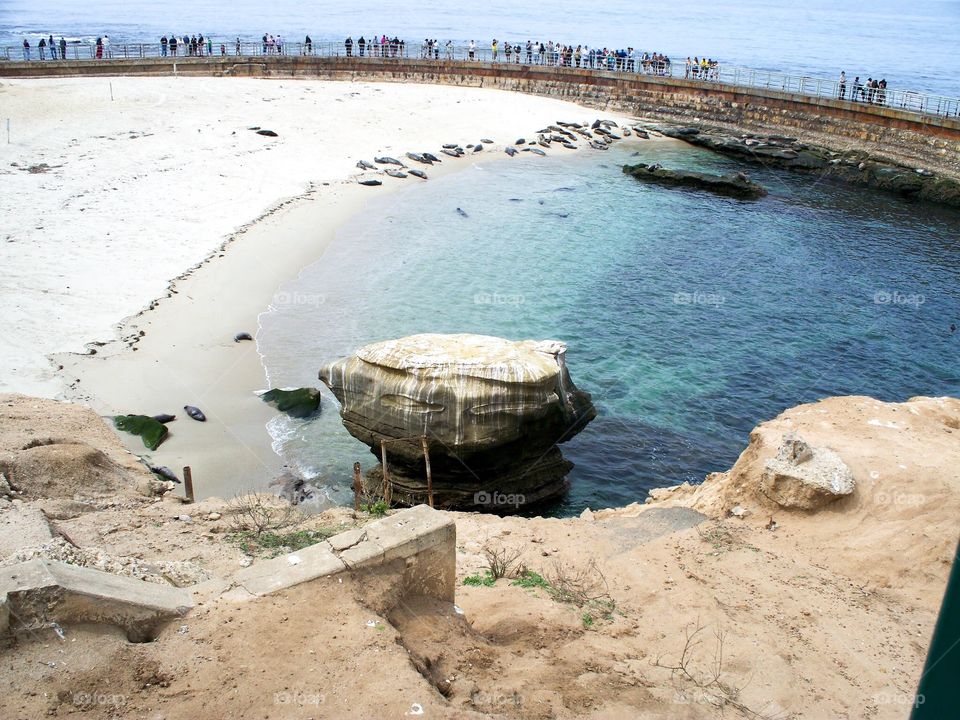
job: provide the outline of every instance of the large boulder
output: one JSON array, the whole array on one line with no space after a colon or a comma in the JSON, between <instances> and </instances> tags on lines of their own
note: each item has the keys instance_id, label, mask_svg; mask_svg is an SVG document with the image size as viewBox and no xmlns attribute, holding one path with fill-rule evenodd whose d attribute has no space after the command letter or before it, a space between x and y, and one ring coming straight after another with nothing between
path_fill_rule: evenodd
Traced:
<instances>
[{"instance_id":1,"label":"large boulder","mask_svg":"<svg viewBox=\"0 0 960 720\"><path fill-rule=\"evenodd\" d=\"M319 375L341 404L341 417L347 430L380 457L382 440L387 442L387 468L395 501L418 502L426 497L426 471L421 438L427 438L436 504L452 507L478 507L502 511L516 510L564 491L571 462L564 460L556 445L574 437L596 414L589 394L576 389L565 366L566 345L556 341L511 341L490 336L424 334L368 345L349 357L324 366ZM383 477L379 467L367 479L374 485Z\"/></svg>"},{"instance_id":2,"label":"large boulder","mask_svg":"<svg viewBox=\"0 0 960 720\"><path fill-rule=\"evenodd\" d=\"M782 507L806 510L817 510L838 499L853 494L855 484L852 472L838 455L826 447L813 448L793 433L788 433L784 438L776 457L767 460L760 482L760 491Z\"/></svg>"}]
</instances>

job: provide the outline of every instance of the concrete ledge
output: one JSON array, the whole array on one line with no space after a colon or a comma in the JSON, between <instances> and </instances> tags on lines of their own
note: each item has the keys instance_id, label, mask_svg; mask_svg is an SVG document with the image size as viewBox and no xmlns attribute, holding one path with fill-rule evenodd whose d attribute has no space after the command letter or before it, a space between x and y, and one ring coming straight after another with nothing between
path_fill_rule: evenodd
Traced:
<instances>
[{"instance_id":1,"label":"concrete ledge","mask_svg":"<svg viewBox=\"0 0 960 720\"><path fill-rule=\"evenodd\" d=\"M452 601L455 589L455 561L456 531L454 519L423 504L381 519L361 528L351 530L299 551L257 563L234 574L230 579L229 589L220 596L226 599L238 601L271 594L307 582L346 571L386 569L397 574L401 589ZM396 560L403 561L395 566L391 565Z\"/></svg>"},{"instance_id":2,"label":"concrete ledge","mask_svg":"<svg viewBox=\"0 0 960 720\"><path fill-rule=\"evenodd\" d=\"M4 599L5 610L0 609L0 634L5 629L2 615L7 614L6 629L10 632L48 627L53 623L99 623L116 625L126 630L129 640L137 642L151 639L159 626L170 619L184 615L194 604L189 592L182 589L149 583L108 573L58 562L37 559L0 569L0 598Z\"/></svg>"}]
</instances>

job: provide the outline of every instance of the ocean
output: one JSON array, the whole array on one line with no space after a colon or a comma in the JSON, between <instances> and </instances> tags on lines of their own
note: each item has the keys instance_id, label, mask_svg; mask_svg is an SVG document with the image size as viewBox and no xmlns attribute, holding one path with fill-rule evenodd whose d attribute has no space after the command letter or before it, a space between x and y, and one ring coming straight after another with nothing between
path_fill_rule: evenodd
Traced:
<instances>
[{"instance_id":1,"label":"ocean","mask_svg":"<svg viewBox=\"0 0 960 720\"><path fill-rule=\"evenodd\" d=\"M726 64L833 79L844 69L848 76L886 78L890 87L960 97L956 57L960 4L955 0L856 0L839 3L832 0L800 0L791 4L766 0L713 0L709 2L671 4L615 0L598 6L573 0L555 0L547 5L500 0L478 3L439 1L408 3L373 0L363 3L236 0L228 4L206 0L188 2L107 0L0 0L0 46L19 46L25 36L35 41L50 34L88 41L105 33L114 42L158 42L160 35L201 33L218 41L253 40L268 32L294 42L309 34L315 42L386 33L416 43L427 37L464 43L472 39L484 47L494 38L524 43L527 39L664 52L675 59L696 55L717 59Z\"/></svg>"},{"instance_id":2,"label":"ocean","mask_svg":"<svg viewBox=\"0 0 960 720\"><path fill-rule=\"evenodd\" d=\"M728 469L746 446L751 428L790 407L831 395L865 394L889 401L960 392L960 333L949 330L960 319L960 212L917 205L888 196L770 169L749 168L751 177L769 188L771 195L753 203L641 184L621 172L622 164L639 161L721 174L742 168L735 161L684 145L624 141L609 151L479 162L463 172L411 186L375 202L341 230L323 258L280 288L273 304L260 318L259 347L273 387L316 385L318 367L369 342L423 332L472 332L513 338L558 339L568 343L568 365L575 384L593 394L599 417L562 450L574 464L569 495L546 511L560 516L642 500L650 488L702 480L706 473ZM351 464L373 467L376 458L342 428L334 399L326 392L321 416L306 422L279 416L270 426L276 449L304 476L317 478L335 500L348 501Z\"/></svg>"}]
</instances>

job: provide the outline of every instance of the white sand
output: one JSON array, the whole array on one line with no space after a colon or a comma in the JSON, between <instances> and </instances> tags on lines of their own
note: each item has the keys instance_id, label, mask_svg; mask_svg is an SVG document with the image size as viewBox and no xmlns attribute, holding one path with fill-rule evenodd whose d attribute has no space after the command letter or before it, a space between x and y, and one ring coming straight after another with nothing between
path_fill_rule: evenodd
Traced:
<instances>
[{"instance_id":1,"label":"white sand","mask_svg":"<svg viewBox=\"0 0 960 720\"><path fill-rule=\"evenodd\" d=\"M177 469L189 463L203 480L197 491L230 495L230 487L261 486L280 469L263 425L274 413L252 394L266 385L254 345L232 343L235 331L256 331L258 314L270 303L279 284L321 256L337 227L369 199L419 180L383 178L383 188L364 188L351 182L357 159L389 154L402 159L406 150L438 152L444 142L474 143L487 136L495 141L479 158L503 157L502 147L556 120L590 121L600 113L565 102L501 91L418 85L206 78L81 78L0 83L0 106L12 119L12 145L4 146L0 172L0 209L5 219L0 246L0 300L5 328L0 337L0 390L84 400L102 414L178 412L171 437L152 458ZM126 342L112 342L92 357L51 354L84 351L85 343L114 341L118 332L128 338L147 332L131 353ZM150 312L130 318L167 293L170 282L213 254L212 260L174 285L175 293ZM211 419L204 425L186 419L181 409L185 403L201 406ZM473 161L446 159L440 168L424 168L432 177ZM250 125L273 129L280 137L267 139L247 129ZM249 225L222 253L214 252L239 229ZM45 163L52 169L32 175L22 168ZM129 439L131 449L144 452L137 439ZM66 367L60 379L54 369L61 362ZM525 153L522 162L538 160Z\"/></svg>"}]
</instances>

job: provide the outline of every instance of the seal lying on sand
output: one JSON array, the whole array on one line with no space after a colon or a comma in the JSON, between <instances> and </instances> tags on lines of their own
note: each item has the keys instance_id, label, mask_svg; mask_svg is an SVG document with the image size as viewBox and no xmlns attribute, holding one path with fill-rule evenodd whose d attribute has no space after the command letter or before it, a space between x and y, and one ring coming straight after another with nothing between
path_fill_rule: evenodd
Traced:
<instances>
[{"instance_id":1,"label":"seal lying on sand","mask_svg":"<svg viewBox=\"0 0 960 720\"><path fill-rule=\"evenodd\" d=\"M402 179L407 177L407 174L398 170L388 169L384 171L389 176Z\"/></svg>"},{"instance_id":2,"label":"seal lying on sand","mask_svg":"<svg viewBox=\"0 0 960 720\"><path fill-rule=\"evenodd\" d=\"M452 157L459 157L460 154L458 153L453 149L447 148L442 148L441 152L448 155Z\"/></svg>"},{"instance_id":3,"label":"seal lying on sand","mask_svg":"<svg viewBox=\"0 0 960 720\"><path fill-rule=\"evenodd\" d=\"M518 151L512 146L508 146L505 150L506 154L508 154L508 156L512 157L516 155Z\"/></svg>"},{"instance_id":4,"label":"seal lying on sand","mask_svg":"<svg viewBox=\"0 0 960 720\"><path fill-rule=\"evenodd\" d=\"M152 466L148 466L150 471L162 477L180 485L181 481L174 472L165 466L160 466L156 467Z\"/></svg>"},{"instance_id":5,"label":"seal lying on sand","mask_svg":"<svg viewBox=\"0 0 960 720\"><path fill-rule=\"evenodd\" d=\"M398 160L388 156L383 157L375 158L375 162L379 164L390 164L399 166L404 168L404 164Z\"/></svg>"},{"instance_id":6,"label":"seal lying on sand","mask_svg":"<svg viewBox=\"0 0 960 720\"><path fill-rule=\"evenodd\" d=\"M375 165L369 162L364 160L358 161L356 166L361 169L375 169Z\"/></svg>"},{"instance_id":7,"label":"seal lying on sand","mask_svg":"<svg viewBox=\"0 0 960 720\"><path fill-rule=\"evenodd\" d=\"M409 169L409 174L424 180L427 180L428 178L425 172L415 169Z\"/></svg>"},{"instance_id":8,"label":"seal lying on sand","mask_svg":"<svg viewBox=\"0 0 960 720\"><path fill-rule=\"evenodd\" d=\"M358 181L358 183L365 186L378 186L382 185L382 181L374 179L363 179Z\"/></svg>"},{"instance_id":9,"label":"seal lying on sand","mask_svg":"<svg viewBox=\"0 0 960 720\"><path fill-rule=\"evenodd\" d=\"M174 415L164 413L152 416L152 420L153 419L160 423L165 424L174 420L176 416Z\"/></svg>"},{"instance_id":10,"label":"seal lying on sand","mask_svg":"<svg viewBox=\"0 0 960 720\"><path fill-rule=\"evenodd\" d=\"M234 337L234 341L238 343L242 341L252 341L253 339L252 335L247 332L239 332Z\"/></svg>"},{"instance_id":11,"label":"seal lying on sand","mask_svg":"<svg viewBox=\"0 0 960 720\"><path fill-rule=\"evenodd\" d=\"M206 422L206 417L204 413L198 408L194 406L188 405L184 405L184 411L193 419L202 422Z\"/></svg>"},{"instance_id":12,"label":"seal lying on sand","mask_svg":"<svg viewBox=\"0 0 960 720\"><path fill-rule=\"evenodd\" d=\"M442 161L439 158L432 154L427 152L422 153L425 160L428 160L432 162L439 163Z\"/></svg>"}]
</instances>

